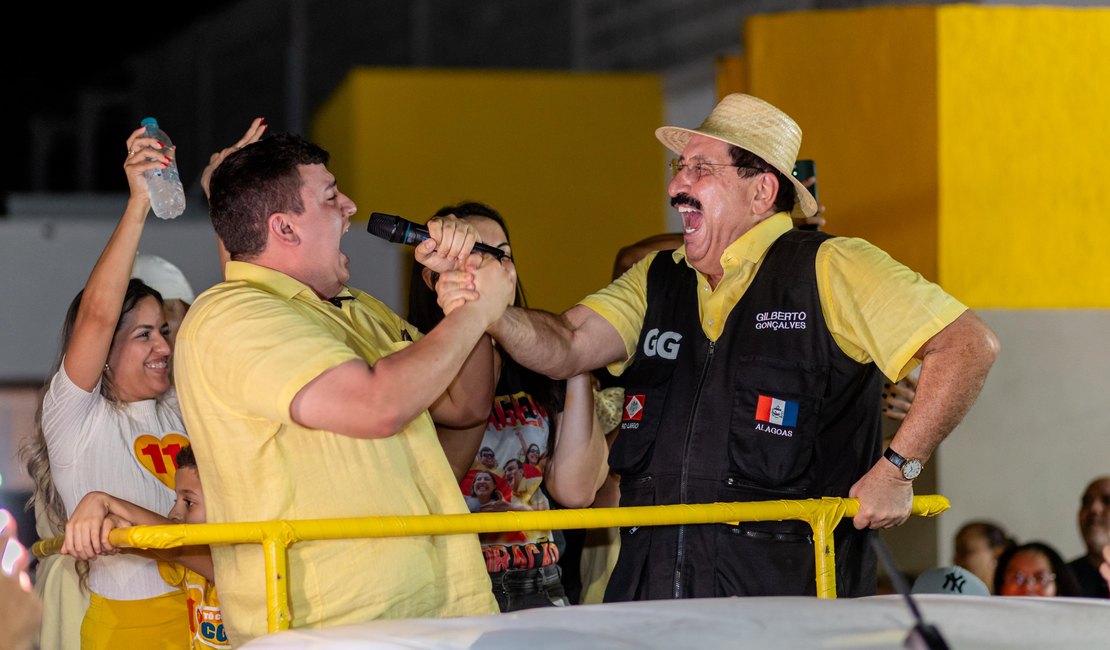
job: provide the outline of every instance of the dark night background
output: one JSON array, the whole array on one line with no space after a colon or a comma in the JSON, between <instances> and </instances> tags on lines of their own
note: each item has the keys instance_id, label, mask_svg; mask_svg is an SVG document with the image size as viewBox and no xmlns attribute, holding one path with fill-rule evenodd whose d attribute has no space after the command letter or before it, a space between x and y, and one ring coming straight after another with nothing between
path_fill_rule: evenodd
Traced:
<instances>
[{"instance_id":1,"label":"dark night background","mask_svg":"<svg viewBox=\"0 0 1110 650\"><path fill-rule=\"evenodd\" d=\"M3 54L4 122L9 130L4 149L1 193L31 191L32 180L30 163L33 119L55 122L75 119L82 90L94 89L106 92L128 92L132 79L126 60L148 51L187 29L193 23L228 3L199 0L194 2L163 5L102 3L73 5L71 9L29 10L24 19L9 21L6 38L0 40ZM48 191L68 191L77 189L75 176L65 171L76 164L76 160L60 151L51 156ZM141 115L130 115L128 110L108 108L100 118L110 123L104 131L117 132L113 143L122 151L123 136L132 122L136 128ZM96 174L96 189L107 191L126 191L116 168Z\"/></svg>"}]
</instances>

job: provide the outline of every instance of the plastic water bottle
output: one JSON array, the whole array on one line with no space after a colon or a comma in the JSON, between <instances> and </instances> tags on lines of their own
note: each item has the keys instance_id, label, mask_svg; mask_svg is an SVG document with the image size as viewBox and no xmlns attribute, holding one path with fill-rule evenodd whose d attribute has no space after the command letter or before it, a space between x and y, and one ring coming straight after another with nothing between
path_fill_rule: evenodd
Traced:
<instances>
[{"instance_id":1,"label":"plastic water bottle","mask_svg":"<svg viewBox=\"0 0 1110 650\"><path fill-rule=\"evenodd\" d=\"M145 172L151 204L156 216L162 219L174 219L183 213L185 208L185 196L175 159L170 161L169 166L161 169L149 170ZM163 146L164 150L171 148L172 144L167 134L160 129L156 119L148 116L141 121L141 125L145 127L147 136L157 139Z\"/></svg>"}]
</instances>

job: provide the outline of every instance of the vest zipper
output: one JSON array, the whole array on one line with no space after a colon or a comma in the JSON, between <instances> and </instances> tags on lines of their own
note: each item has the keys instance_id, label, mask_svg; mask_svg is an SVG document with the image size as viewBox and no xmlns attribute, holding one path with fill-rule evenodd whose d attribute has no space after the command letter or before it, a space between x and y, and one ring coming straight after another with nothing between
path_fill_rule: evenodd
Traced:
<instances>
[{"instance_id":1,"label":"vest zipper","mask_svg":"<svg viewBox=\"0 0 1110 650\"><path fill-rule=\"evenodd\" d=\"M686 504L687 499L688 468L689 458L689 448L702 388L714 355L715 341L709 341L707 356L700 375L695 391L683 449L682 470L680 480L680 503ZM683 577L682 569L685 557L685 525L679 525L676 550L676 560L673 584L673 599L681 598L682 581Z\"/></svg>"}]
</instances>

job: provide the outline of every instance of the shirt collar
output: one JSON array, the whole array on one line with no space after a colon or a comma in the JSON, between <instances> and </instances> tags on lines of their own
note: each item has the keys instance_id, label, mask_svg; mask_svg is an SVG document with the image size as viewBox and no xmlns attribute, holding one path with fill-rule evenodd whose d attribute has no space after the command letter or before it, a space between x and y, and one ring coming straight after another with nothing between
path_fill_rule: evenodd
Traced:
<instances>
[{"instance_id":1,"label":"shirt collar","mask_svg":"<svg viewBox=\"0 0 1110 650\"><path fill-rule=\"evenodd\" d=\"M723 253L721 260L722 268L726 270L737 267L742 260L754 263L758 263L773 243L784 234L793 228L792 220L788 212L779 212L757 224L728 246ZM672 259L677 263L685 260L685 245L672 252Z\"/></svg>"},{"instance_id":2,"label":"shirt collar","mask_svg":"<svg viewBox=\"0 0 1110 650\"><path fill-rule=\"evenodd\" d=\"M225 268L225 280L230 281L240 281L263 288L268 292L288 300L302 294L311 300L323 302L309 286L282 272L262 266L242 261L228 261ZM336 297L354 297L347 287L343 287Z\"/></svg>"}]
</instances>

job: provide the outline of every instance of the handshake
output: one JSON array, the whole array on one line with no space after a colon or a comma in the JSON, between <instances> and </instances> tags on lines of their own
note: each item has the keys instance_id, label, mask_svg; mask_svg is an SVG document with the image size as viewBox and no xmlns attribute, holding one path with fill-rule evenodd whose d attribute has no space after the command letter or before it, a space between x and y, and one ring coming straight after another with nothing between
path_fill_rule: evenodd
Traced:
<instances>
[{"instance_id":1,"label":"handshake","mask_svg":"<svg viewBox=\"0 0 1110 650\"><path fill-rule=\"evenodd\" d=\"M507 307L515 303L517 281L515 268L504 231L495 221L484 217L470 217L462 219L450 215L431 219L427 225L427 238L416 247L415 260L425 267L422 275L426 284L436 292L438 305L446 316L461 308L471 312L488 327L498 320ZM399 240L386 236L392 241Z\"/></svg>"}]
</instances>

